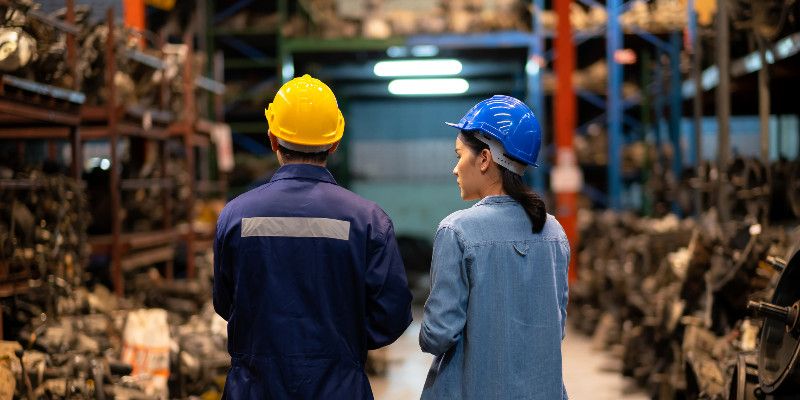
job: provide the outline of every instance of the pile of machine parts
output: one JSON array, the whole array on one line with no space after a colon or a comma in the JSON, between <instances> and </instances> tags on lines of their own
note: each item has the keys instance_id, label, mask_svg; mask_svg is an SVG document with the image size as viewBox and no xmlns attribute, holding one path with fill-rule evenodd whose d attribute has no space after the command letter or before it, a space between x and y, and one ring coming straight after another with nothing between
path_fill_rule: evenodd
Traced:
<instances>
[{"instance_id":1,"label":"pile of machine parts","mask_svg":"<svg viewBox=\"0 0 800 400\"><path fill-rule=\"evenodd\" d=\"M66 10L62 9L49 14L44 13L37 5L29 0L15 0L0 9L0 72L12 74L36 82L79 91L86 95L86 104L104 104L108 99L108 88L105 75L108 60L106 60L109 29L104 18L93 17L92 12L101 13L106 10L93 10L87 5L75 6L76 48L76 73L70 71L67 62L67 34L53 25L65 21ZM114 29L114 60L116 71L114 78L117 104L134 105L145 108L158 108L162 105L178 117L183 111L182 94L184 90L181 67L187 60L187 46L178 44L159 45L159 39L148 33L138 33L117 24ZM194 60L196 70L201 70L204 60L199 53ZM152 45L145 49L139 49L139 44L144 41ZM155 63L160 64L161 68L155 68Z\"/></svg>"},{"instance_id":2,"label":"pile of machine parts","mask_svg":"<svg viewBox=\"0 0 800 400\"><path fill-rule=\"evenodd\" d=\"M339 0L310 0L299 2L301 11L292 16L282 27L282 34L291 37L315 36L326 38L345 38L362 37L378 39L399 36L418 34L464 33L515 30L530 30L530 22L529 2L522 0L497 0L490 2L479 0L455 0L424 2L418 2L411 6L403 7L384 0L367 0L360 5L348 6L347 2ZM274 23L278 18L274 15L251 15L243 12L230 18L224 25L235 29L250 26L255 23Z\"/></svg>"},{"instance_id":3,"label":"pile of machine parts","mask_svg":"<svg viewBox=\"0 0 800 400\"><path fill-rule=\"evenodd\" d=\"M28 291L2 303L5 316L6 334L17 341L0 342L0 398L36 399L40 398L155 399L196 396L218 398L221 394L230 361L226 348L227 337L226 322L214 313L210 298L212 266L211 253L197 256L198 279L192 282L166 281L155 269L134 278L129 298L117 298L101 285L75 286L51 276L40 285L48 290ZM161 331L151 321L141 321L142 317L151 318L161 315ZM163 347L152 346L158 336L165 342Z\"/></svg>"},{"instance_id":4,"label":"pile of machine parts","mask_svg":"<svg viewBox=\"0 0 800 400\"><path fill-rule=\"evenodd\" d=\"M0 282L9 283L31 279L41 279L49 276L75 284L83 279L83 263L86 259L88 251L86 229L90 219L86 198L77 181L59 174L50 174L40 170L31 170L27 172L15 172L6 168L0 168L0 179L13 180L21 184L17 187L0 190Z\"/></svg>"},{"instance_id":5,"label":"pile of machine parts","mask_svg":"<svg viewBox=\"0 0 800 400\"><path fill-rule=\"evenodd\" d=\"M680 208L687 214L695 214L699 210L704 210L714 206L720 197L720 189L727 201L730 215L736 219L753 218L759 221L768 221L774 224L787 224L800 219L800 161L777 160L766 165L757 158L736 157L722 174L718 167L707 162L700 163L700 167L684 170L680 182L673 181L664 184L658 195L654 196L654 201L666 205L673 201L677 202ZM719 185L720 180L723 180L729 184Z\"/></svg>"},{"instance_id":6,"label":"pile of machine parts","mask_svg":"<svg viewBox=\"0 0 800 400\"><path fill-rule=\"evenodd\" d=\"M682 220L671 214L659 219L610 212L582 214L580 219L582 244L578 251L579 278L570 292L570 319L579 330L592 335L596 348L609 350L621 360L620 371L651 391L652 398L758 399L763 398L782 399L797 398L800 346L798 339L798 302L800 298L800 230L795 225L770 223L751 216L721 220L713 208L697 218ZM751 204L747 209L756 211L760 208Z\"/></svg>"},{"instance_id":7,"label":"pile of machine parts","mask_svg":"<svg viewBox=\"0 0 800 400\"><path fill-rule=\"evenodd\" d=\"M167 393L184 398L193 394L219 397L230 362L226 349L226 323L214 313L211 305L212 259L210 252L197 256L195 264L198 278L191 282L164 280L156 270L133 277L129 297L118 299L84 270L88 258L87 229L90 221L88 203L79 183L67 177L56 167L46 165L44 170L33 169L23 173L0 167L0 180L6 187L0 191L0 313L4 338L13 340L0 343L0 399L79 398L153 399L166 397ZM162 339L162 368L155 374L138 360L154 351L146 343L159 332ZM164 316L161 331L151 332L147 326L132 326L132 315L157 312ZM136 343L130 337L132 333L149 339Z\"/></svg>"}]
</instances>

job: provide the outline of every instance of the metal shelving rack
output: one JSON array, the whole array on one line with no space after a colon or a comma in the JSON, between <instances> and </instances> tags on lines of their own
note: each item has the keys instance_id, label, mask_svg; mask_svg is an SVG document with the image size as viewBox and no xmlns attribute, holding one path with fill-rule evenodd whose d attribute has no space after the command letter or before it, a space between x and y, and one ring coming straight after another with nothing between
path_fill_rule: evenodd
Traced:
<instances>
[{"instance_id":1,"label":"metal shelving rack","mask_svg":"<svg viewBox=\"0 0 800 400\"><path fill-rule=\"evenodd\" d=\"M110 256L111 277L116 296L124 296L124 272L155 263L165 262L167 279L172 279L173 271L174 246L177 242L171 214L172 206L171 196L168 190L172 188L172 182L166 179L121 179L121 163L118 150L119 140L125 137L137 137L157 142L162 158L167 156L165 143L169 136L168 126L174 118L171 112L160 110L147 110L143 112L152 118L153 126L147 126L143 123L135 120L131 112L122 105L117 104L115 78L116 70L115 25L113 9L108 9L106 19L108 33L104 56L106 61L105 80L109 93L106 105L85 108L82 114L82 140L107 140L110 144L110 167L111 231L109 235L92 235L89 240L93 254L106 254ZM162 229L157 231L132 233L122 232L122 195L130 190L135 190L144 187L156 187L161 191L165 212ZM166 176L166 168L162 161L161 168L162 176ZM158 69L164 67L157 63L148 65ZM161 93L164 93L166 82L162 82Z\"/></svg>"},{"instance_id":2,"label":"metal shelving rack","mask_svg":"<svg viewBox=\"0 0 800 400\"><path fill-rule=\"evenodd\" d=\"M116 62L106 62L105 84L109 91L107 104L96 106L83 106L85 96L81 93L5 75L0 78L0 139L18 139L18 151L23 154L26 146L25 139L49 139L49 158L57 158L55 140L68 140L71 145L70 176L79 181L82 175L83 142L91 140L107 140L111 146L109 195L111 202L111 234L90 236L89 243L94 254L109 254L114 292L120 296L124 294L123 272L154 263L165 262L167 279L172 279L176 244L183 240L187 247L187 278L194 277L194 252L197 242L209 248L209 232L196 232L192 225L196 193L225 193L225 178L214 181L209 178L211 139L211 122L197 116L194 99L195 89L207 90L218 96L224 92L224 84L194 73L191 61L183 64L184 103L183 118L176 122L171 112L155 109L144 109L117 104L114 81ZM160 157L168 159L166 142L174 138L181 141L187 158L187 167L192 174L189 185L188 228L178 230L172 217L173 200L170 191L175 185L169 178L121 179L118 146L120 138L140 138L158 143ZM144 188L161 189L165 213L161 229L147 232L122 232L121 197L125 193ZM44 15L36 17L67 33L67 64L70 71L75 71L75 36L79 30L74 24L75 17L73 1L67 0L66 22L51 21ZM0 296L11 295L28 287L26 277L9 277L4 264L0 259ZM109 9L105 18L109 33L104 51L105 60L116 60L114 11ZM165 63L159 58L134 50L127 57L156 69L165 69ZM0 186L4 190L26 190L37 187L37 181L2 180ZM192 60L191 33L184 34L184 41L189 44L188 60ZM200 150L199 165L204 168L197 179L195 153ZM167 82L162 80L160 101L163 108ZM166 177L166 166L162 161L161 176ZM151 126L145 125L144 120L153 121Z\"/></svg>"},{"instance_id":3,"label":"metal shelving rack","mask_svg":"<svg viewBox=\"0 0 800 400\"><path fill-rule=\"evenodd\" d=\"M124 294L124 273L140 267L162 262L166 264L165 273L167 279L173 279L174 267L175 245L182 241L186 244L186 277L191 280L195 274L194 253L198 250L197 243L208 244L209 233L196 231L193 225L195 204L198 190L203 193L215 192L224 193L226 184L224 180L211 181L208 176L209 154L211 143L210 121L197 117L195 91L198 87L220 96L224 90L224 85L220 82L198 75L193 69L193 33L189 30L183 34L183 41L187 46L187 58L182 67L183 103L182 117L177 121L171 112L157 109L138 110L153 122L152 126L145 126L132 119L132 111L116 104L114 79L116 65L112 62L106 63L106 84L109 89L108 103L103 106L86 108L82 116L83 140L109 140L111 148L111 178L110 189L112 222L111 234L90 237L93 253L110 254L113 284L115 292L119 297ZM167 141L174 139L180 140L184 148L187 169L191 174L188 199L185 203L187 210L187 226L181 229L176 228L172 213L173 200L169 191L174 185L170 179L120 179L120 163L117 150L118 142L123 137L138 137L158 142L159 153L164 160L170 157L167 151ZM122 232L122 221L120 215L122 193L146 187L156 187L161 190L165 212L161 230L142 232ZM106 60L115 60L113 11L109 10L107 16L109 34L105 51ZM166 68L159 58L137 57L130 57L157 69ZM199 180L196 173L196 150L200 151L200 164L204 169ZM160 105L163 107L167 81L162 80ZM161 162L161 176L167 177L166 162Z\"/></svg>"},{"instance_id":4,"label":"metal shelving rack","mask_svg":"<svg viewBox=\"0 0 800 400\"><path fill-rule=\"evenodd\" d=\"M17 152L24 156L26 146L24 140L43 139L48 141L48 157L52 159L58 158L55 141L66 141L70 144L71 160L69 176L80 181L80 166L81 142L78 126L80 122L79 114L86 96L78 91L60 88L8 75L0 75L0 140L17 140ZM65 21L56 21L38 13L34 16L66 34L67 54L67 67L73 75L76 70L76 55L75 38L78 28L74 25L75 19L74 5L72 0L66 0L67 9ZM32 277L29 271L11 272L6 260L0 260L0 297L7 297L30 290L28 279ZM41 181L12 179L0 181L0 189L14 191L35 189L41 186ZM0 339L2 339L2 316L0 312ZM1 1L4 6L13 6L8 1Z\"/></svg>"},{"instance_id":5,"label":"metal shelving rack","mask_svg":"<svg viewBox=\"0 0 800 400\"><path fill-rule=\"evenodd\" d=\"M226 75L231 75L229 82L241 79L249 72L257 71L265 75L256 83L252 83L243 89L244 94L224 105L221 97L215 105L217 120L226 119L232 129L234 143L256 154L266 154L270 151L264 143L253 139L248 135L266 132L264 120L250 115L226 115L246 99L250 92L280 81L280 74L278 57L280 53L278 49L281 35L280 25L285 19L287 4L286 0L279 0L275 6L279 16L277 25L271 26L248 27L243 29L221 28L219 24L254 3L254 0L240 0L227 4L225 8L217 9L219 1L209 0L206 4L207 16L206 27L207 59L223 60L223 49L230 49L232 54L225 54L223 63L217 66L220 76L216 79L221 80ZM259 43L253 43L257 38Z\"/></svg>"},{"instance_id":6,"label":"metal shelving rack","mask_svg":"<svg viewBox=\"0 0 800 400\"><path fill-rule=\"evenodd\" d=\"M607 171L608 187L606 204L613 209L622 209L623 178L621 164L622 156L621 152L625 139L625 127L632 129L642 129L641 124L634 119L625 115L626 110L641 105L642 97L626 99L622 96L623 76L622 65L615 61L615 54L622 49L625 37L638 37L654 46L657 52L667 55L670 60L669 75L671 79L669 93L670 105L669 136L674 150L672 164L672 170L676 177L680 177L682 162L680 139L680 117L681 101L679 60L681 47L680 32L665 32L669 37L668 41L653 33L640 30L624 32L618 18L631 7L633 1L607 0L605 5L594 0L577 0L586 7L602 7L606 9L608 21L606 29L596 32L576 33L577 46L592 38L604 37L606 52L605 56L608 70L608 82L605 97L583 90L575 90L578 97L603 111L600 115L580 125L576 131L583 134L591 123L606 122L608 135L608 162ZM657 69L656 74L664 73ZM597 191L587 188L589 192ZM650 89L642 87L643 91Z\"/></svg>"}]
</instances>

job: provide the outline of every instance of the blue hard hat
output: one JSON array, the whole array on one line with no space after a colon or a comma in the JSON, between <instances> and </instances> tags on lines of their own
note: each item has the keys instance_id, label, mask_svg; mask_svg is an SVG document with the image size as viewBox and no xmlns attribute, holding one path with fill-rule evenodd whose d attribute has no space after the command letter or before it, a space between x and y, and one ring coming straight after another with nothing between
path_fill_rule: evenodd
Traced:
<instances>
[{"instance_id":1,"label":"blue hard hat","mask_svg":"<svg viewBox=\"0 0 800 400\"><path fill-rule=\"evenodd\" d=\"M446 124L464 131L479 131L497 140L503 145L506 155L527 165L538 166L537 162L542 140L541 128L537 119L532 110L525 104L514 97L502 95L495 95L476 104L464 115L458 123L452 123L446 122Z\"/></svg>"}]
</instances>

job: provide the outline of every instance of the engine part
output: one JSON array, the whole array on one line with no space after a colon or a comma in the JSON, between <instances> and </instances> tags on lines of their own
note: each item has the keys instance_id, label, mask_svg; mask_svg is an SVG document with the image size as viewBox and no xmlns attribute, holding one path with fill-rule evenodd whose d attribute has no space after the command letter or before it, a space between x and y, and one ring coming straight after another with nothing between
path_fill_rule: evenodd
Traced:
<instances>
[{"instance_id":1,"label":"engine part","mask_svg":"<svg viewBox=\"0 0 800 400\"><path fill-rule=\"evenodd\" d=\"M800 307L800 252L796 252L790 260L781 274L773 296L771 302L751 302L749 308L759 315L765 317L761 335L758 359L759 380L760 386L765 393L777 395L791 393L797 393L800 389L800 323L798 323L798 311Z\"/></svg>"},{"instance_id":2,"label":"engine part","mask_svg":"<svg viewBox=\"0 0 800 400\"><path fill-rule=\"evenodd\" d=\"M727 400L759 400L765 397L762 390L758 387L758 371L756 357L756 353L741 353L737 355L736 361L730 366L730 380Z\"/></svg>"},{"instance_id":3,"label":"engine part","mask_svg":"<svg viewBox=\"0 0 800 400\"><path fill-rule=\"evenodd\" d=\"M0 28L0 71L7 72L13 72L26 67L36 56L36 41L21 29L17 28Z\"/></svg>"}]
</instances>

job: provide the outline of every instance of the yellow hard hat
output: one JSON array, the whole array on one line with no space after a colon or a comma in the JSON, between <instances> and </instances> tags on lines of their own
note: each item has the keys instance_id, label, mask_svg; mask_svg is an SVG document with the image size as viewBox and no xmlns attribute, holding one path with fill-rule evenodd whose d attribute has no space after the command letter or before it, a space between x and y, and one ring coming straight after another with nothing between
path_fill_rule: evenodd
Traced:
<instances>
[{"instance_id":1,"label":"yellow hard hat","mask_svg":"<svg viewBox=\"0 0 800 400\"><path fill-rule=\"evenodd\" d=\"M332 144L340 140L343 135L345 122L342 114L338 107L336 99L332 91L325 83L306 74L301 77L293 79L283 85L265 111L265 114L271 133L283 141L302 146L323 146Z\"/></svg>"}]
</instances>

